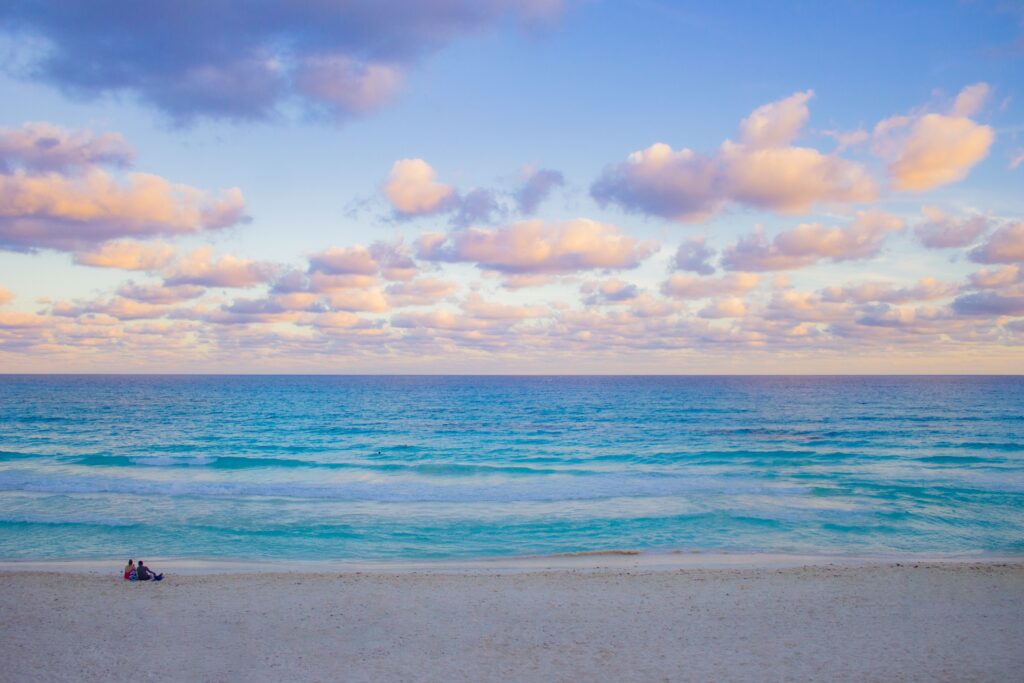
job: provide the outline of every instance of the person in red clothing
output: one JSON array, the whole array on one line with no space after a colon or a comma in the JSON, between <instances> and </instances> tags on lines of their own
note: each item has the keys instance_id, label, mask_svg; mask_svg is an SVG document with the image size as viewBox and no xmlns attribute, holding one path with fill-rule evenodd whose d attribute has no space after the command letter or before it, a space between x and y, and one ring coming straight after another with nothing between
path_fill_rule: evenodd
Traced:
<instances>
[{"instance_id":1,"label":"person in red clothing","mask_svg":"<svg viewBox=\"0 0 1024 683\"><path fill-rule=\"evenodd\" d=\"M127 564L124 570L123 576L124 580L130 580L133 578L131 574L136 571L134 563L132 559L129 559Z\"/></svg>"}]
</instances>

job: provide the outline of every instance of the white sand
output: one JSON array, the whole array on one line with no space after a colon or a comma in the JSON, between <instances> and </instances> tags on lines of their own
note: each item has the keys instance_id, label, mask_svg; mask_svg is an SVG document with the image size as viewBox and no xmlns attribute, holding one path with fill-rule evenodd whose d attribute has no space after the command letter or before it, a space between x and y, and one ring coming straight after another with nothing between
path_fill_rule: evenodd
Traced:
<instances>
[{"instance_id":1,"label":"white sand","mask_svg":"<svg viewBox=\"0 0 1024 683\"><path fill-rule=\"evenodd\" d=\"M160 584L126 583L115 577L80 573L42 574L23 571L0 572L0 681L29 681L562 681L887 680L1024 681L1024 562L909 562L898 568L894 562L743 568L667 568L625 567L515 571L283 573L171 575Z\"/></svg>"}]
</instances>

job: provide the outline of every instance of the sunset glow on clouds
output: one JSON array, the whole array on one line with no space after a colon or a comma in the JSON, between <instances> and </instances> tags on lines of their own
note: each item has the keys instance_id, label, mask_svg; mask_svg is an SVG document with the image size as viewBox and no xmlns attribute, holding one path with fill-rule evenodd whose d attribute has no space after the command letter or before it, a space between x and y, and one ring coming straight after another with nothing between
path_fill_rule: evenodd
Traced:
<instances>
[{"instance_id":1,"label":"sunset glow on clouds","mask_svg":"<svg viewBox=\"0 0 1024 683\"><path fill-rule=\"evenodd\" d=\"M978 57L1020 39L998 6L957 6L895 18L881 3L866 13L900 35L919 34L922 21L945 40L943 49L917 42L918 64L889 60L884 74L866 48L834 33L836 55L761 51L765 66L744 58L750 37L675 46L660 56L631 48L640 35L694 30L691 18L661 6L625 14L609 5L539 0L446 1L414 4L356 2L297 7L283 3L243 13L227 5L182 4L177 22L163 3L140 3L136 11L72 2L63 17L26 3L1 10L4 44L14 57L0 80L10 110L0 122L0 368L4 371L421 372L1020 372L1024 367L1024 181L1020 56ZM759 19L709 10L701 25L752 28ZM558 50L597 41L609 52L576 61ZM844 11L839 5L815 10L824 30ZM939 81L934 64L960 65Z\"/></svg>"}]
</instances>

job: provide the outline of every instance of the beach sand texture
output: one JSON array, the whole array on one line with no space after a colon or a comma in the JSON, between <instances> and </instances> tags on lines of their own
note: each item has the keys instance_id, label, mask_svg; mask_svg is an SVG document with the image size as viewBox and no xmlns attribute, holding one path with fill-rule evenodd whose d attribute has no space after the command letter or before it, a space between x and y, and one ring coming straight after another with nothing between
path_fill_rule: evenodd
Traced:
<instances>
[{"instance_id":1,"label":"beach sand texture","mask_svg":"<svg viewBox=\"0 0 1024 683\"><path fill-rule=\"evenodd\" d=\"M0 680L7 681L494 681L726 681L852 680L1024 681L1024 563L889 563L857 566L826 565L780 568L690 568L668 571L606 569L517 572L294 573L170 576L160 584L127 583L112 575L3 572L0 577Z\"/></svg>"}]
</instances>

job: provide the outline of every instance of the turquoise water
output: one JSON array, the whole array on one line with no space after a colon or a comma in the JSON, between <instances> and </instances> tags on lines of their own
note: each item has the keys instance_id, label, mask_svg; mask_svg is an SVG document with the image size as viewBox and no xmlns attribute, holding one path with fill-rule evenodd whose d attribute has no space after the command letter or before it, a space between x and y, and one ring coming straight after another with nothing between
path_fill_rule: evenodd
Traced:
<instances>
[{"instance_id":1,"label":"turquoise water","mask_svg":"<svg viewBox=\"0 0 1024 683\"><path fill-rule=\"evenodd\" d=\"M0 376L0 559L99 558L138 556L251 559L370 559L483 557L622 549L843 553L1024 553L1024 377L186 377Z\"/></svg>"}]
</instances>

